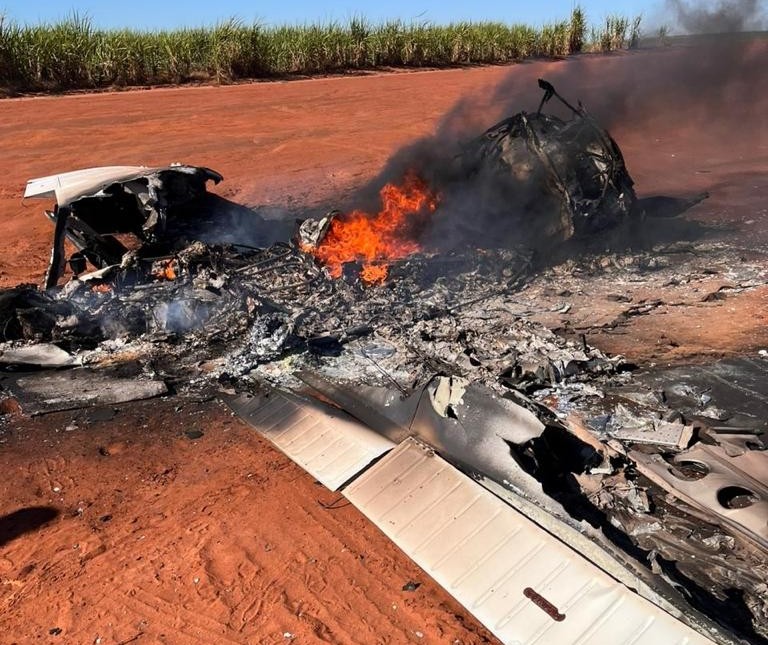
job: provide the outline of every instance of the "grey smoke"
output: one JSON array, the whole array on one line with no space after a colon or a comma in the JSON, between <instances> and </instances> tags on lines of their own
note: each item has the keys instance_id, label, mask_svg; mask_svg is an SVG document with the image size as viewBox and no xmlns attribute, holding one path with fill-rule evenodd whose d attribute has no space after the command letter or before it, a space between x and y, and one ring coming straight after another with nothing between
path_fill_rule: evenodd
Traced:
<instances>
[{"instance_id":1,"label":"grey smoke","mask_svg":"<svg viewBox=\"0 0 768 645\"><path fill-rule=\"evenodd\" d=\"M580 100L597 120L611 131L630 125L634 128L658 121L662 117L668 122L701 125L701 138L722 137L747 118L752 122L760 123L768 105L768 76L765 72L768 54L765 41L726 37L711 39L690 45L597 60L581 57L565 61L546 75L560 93L574 101ZM522 67L512 69L510 74L495 90L491 102L509 113L535 105L540 93L536 85L536 75L542 73L540 69L527 70Z\"/></svg>"},{"instance_id":2,"label":"grey smoke","mask_svg":"<svg viewBox=\"0 0 768 645\"><path fill-rule=\"evenodd\" d=\"M675 33L694 34L729 33L764 30L766 26L766 3L759 0L720 0L716 2L692 3L681 0L666 0L664 22L670 25Z\"/></svg>"}]
</instances>

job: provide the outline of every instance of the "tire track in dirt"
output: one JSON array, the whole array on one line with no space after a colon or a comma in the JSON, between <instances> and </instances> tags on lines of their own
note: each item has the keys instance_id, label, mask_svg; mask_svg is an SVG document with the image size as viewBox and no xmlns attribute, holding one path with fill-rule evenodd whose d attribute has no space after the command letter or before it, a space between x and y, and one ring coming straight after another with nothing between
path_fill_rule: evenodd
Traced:
<instances>
[{"instance_id":1,"label":"tire track in dirt","mask_svg":"<svg viewBox=\"0 0 768 645\"><path fill-rule=\"evenodd\" d=\"M319 504L336 497L220 408L189 405L181 416L173 403L159 400L125 407L111 422L89 424L78 420L79 430L63 432L73 419L66 413L33 420L17 420L0 455L0 469L15 473L13 486L0 482L0 514L25 505L51 504L63 512L58 521L9 543L0 556L0 609L11 634L20 645L30 642L89 644L99 637L105 645L126 641L188 645L195 643L286 643L285 632L294 635L296 642L353 644L382 643L484 643L472 618L466 628L455 615L460 609L351 506L330 512ZM416 593L406 594L399 589L410 577L423 583ZM188 428L203 428L205 436L194 443L183 435ZM54 495L50 483L60 481L63 489ZM48 630L62 629L55 639Z\"/></svg>"},{"instance_id":2,"label":"tire track in dirt","mask_svg":"<svg viewBox=\"0 0 768 645\"><path fill-rule=\"evenodd\" d=\"M229 629L227 625L206 615L179 606L177 597L163 597L154 590L139 587L128 592L123 592L123 600L126 606L132 609L135 616L145 624L145 633L147 637L163 638L165 634L173 634L174 642L185 643L221 643L221 645L240 645L243 641L239 639L233 639L228 636Z\"/></svg>"}]
</instances>

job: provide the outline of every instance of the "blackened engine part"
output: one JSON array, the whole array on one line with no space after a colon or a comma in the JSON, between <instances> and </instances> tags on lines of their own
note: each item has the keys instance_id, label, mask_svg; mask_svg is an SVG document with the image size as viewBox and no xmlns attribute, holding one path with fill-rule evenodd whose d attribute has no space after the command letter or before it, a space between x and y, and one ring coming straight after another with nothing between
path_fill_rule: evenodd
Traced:
<instances>
[{"instance_id":1,"label":"blackened engine part","mask_svg":"<svg viewBox=\"0 0 768 645\"><path fill-rule=\"evenodd\" d=\"M535 216L545 221L536 222L535 228L547 238L563 240L593 233L617 226L631 215L637 199L619 147L607 132L581 106L577 109L566 103L573 112L573 119L566 121L550 114L521 112L494 125L470 145L463 158L468 173L492 171L499 181L524 186L528 194L535 196Z\"/></svg>"}]
</instances>

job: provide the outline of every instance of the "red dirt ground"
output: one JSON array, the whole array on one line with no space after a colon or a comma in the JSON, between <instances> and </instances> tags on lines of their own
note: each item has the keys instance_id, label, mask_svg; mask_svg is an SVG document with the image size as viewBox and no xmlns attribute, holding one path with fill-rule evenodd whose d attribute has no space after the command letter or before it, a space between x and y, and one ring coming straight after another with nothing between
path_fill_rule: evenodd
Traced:
<instances>
[{"instance_id":1,"label":"red dirt ground","mask_svg":"<svg viewBox=\"0 0 768 645\"><path fill-rule=\"evenodd\" d=\"M330 511L322 506L336 498L217 405L163 400L120 407L113 419L93 418L93 413L57 414L31 420L13 414L0 430L0 616L0 643L136 644L249 643L478 643L497 641L350 506ZM39 281L46 266L52 228L41 214L43 202L20 203L26 179L84 167L121 164L160 165L175 161L211 166L226 177L218 193L248 205L311 205L349 192L374 175L398 147L430 132L458 99L469 96L469 120L478 132L495 122L491 88L514 74L527 80L562 73L571 62L499 67L223 87L186 88L0 101L0 239L0 286ZM702 221L732 227L736 242L761 249L768 230L768 140L764 106L718 117L727 138L703 131L701 113L670 108L611 125L641 194L682 194L708 189L713 196L691 214ZM760 288L709 304L703 326L690 325L690 312L675 310L674 318L645 316L616 336L596 334L591 342L634 358L658 358L653 349L674 329L674 360L768 346L765 307L768 289ZM660 53L583 60L585 86L602 87L640 57L643 65ZM48 523L16 535L7 515L32 506L51 506L60 514ZM422 583L414 593L401 590L409 580ZM192 441L184 433L201 429L205 435Z\"/></svg>"}]
</instances>

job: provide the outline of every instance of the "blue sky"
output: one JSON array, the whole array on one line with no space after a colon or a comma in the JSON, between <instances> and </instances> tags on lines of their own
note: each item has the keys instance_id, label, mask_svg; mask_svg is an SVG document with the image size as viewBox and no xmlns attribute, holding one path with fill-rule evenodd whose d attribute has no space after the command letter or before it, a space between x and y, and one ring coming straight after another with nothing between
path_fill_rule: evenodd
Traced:
<instances>
[{"instance_id":1,"label":"blue sky","mask_svg":"<svg viewBox=\"0 0 768 645\"><path fill-rule=\"evenodd\" d=\"M517 0L487 0L480 2L449 0L300 0L296 1L264 0L252 3L245 0L188 0L184 1L142 0L103 1L84 0L0 0L0 13L19 23L54 22L74 11L89 15L98 27L166 28L207 25L234 16L248 22L257 21L272 24L343 20L355 15L362 15L374 21L395 18L441 22L464 20L497 20L537 25L567 17L575 4L574 0L527 1ZM585 11L590 22L598 22L611 13L633 16L641 13L649 20L663 3L659 0L582 0L579 3Z\"/></svg>"}]
</instances>

